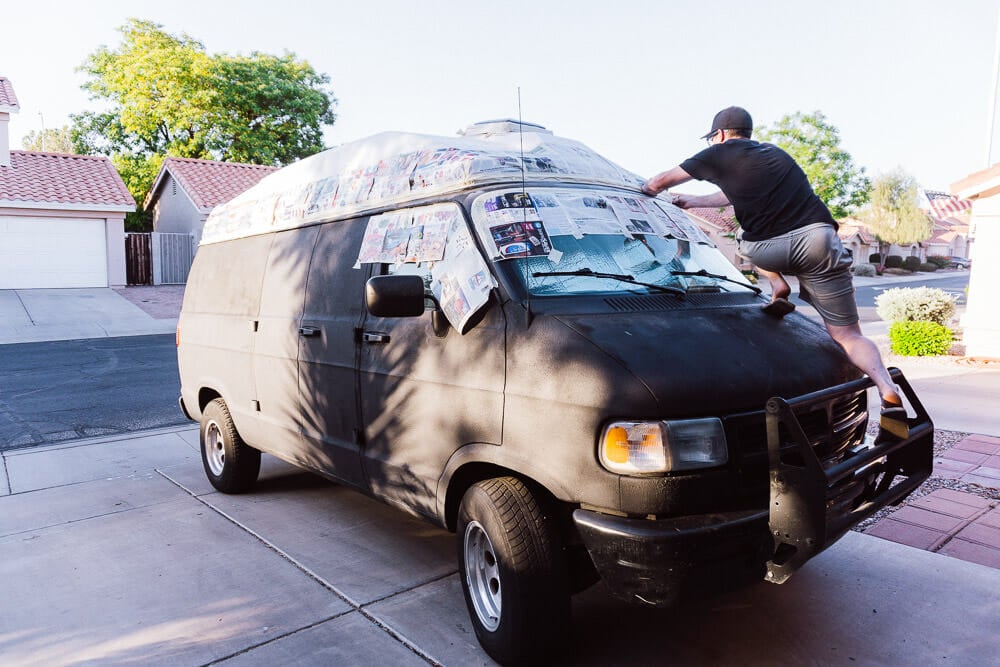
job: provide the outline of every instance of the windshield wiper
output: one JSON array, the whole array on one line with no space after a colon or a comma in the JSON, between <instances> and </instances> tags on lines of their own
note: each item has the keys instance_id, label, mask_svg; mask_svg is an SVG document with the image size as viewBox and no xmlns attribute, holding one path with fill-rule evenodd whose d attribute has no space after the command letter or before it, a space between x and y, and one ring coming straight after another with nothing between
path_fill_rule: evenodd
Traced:
<instances>
[{"instance_id":1,"label":"windshield wiper","mask_svg":"<svg viewBox=\"0 0 1000 667\"><path fill-rule=\"evenodd\" d=\"M761 288L732 279L726 276L707 272L706 270L701 269L697 271L671 271L670 276L686 276L710 278L730 282L741 286L751 290L756 294L762 294Z\"/></svg>"},{"instance_id":2,"label":"windshield wiper","mask_svg":"<svg viewBox=\"0 0 1000 667\"><path fill-rule=\"evenodd\" d=\"M616 280L634 285L646 287L651 289L684 297L686 292L679 288L648 283L636 280L633 275L596 272L589 268L583 268L578 270L568 271L538 272L531 273L532 277L565 276L586 276Z\"/></svg>"}]
</instances>

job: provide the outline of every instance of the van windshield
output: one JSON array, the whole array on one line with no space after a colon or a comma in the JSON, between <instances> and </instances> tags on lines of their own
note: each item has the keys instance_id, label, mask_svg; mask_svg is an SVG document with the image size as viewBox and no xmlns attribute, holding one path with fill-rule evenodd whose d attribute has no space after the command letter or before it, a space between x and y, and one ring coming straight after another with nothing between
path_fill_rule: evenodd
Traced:
<instances>
[{"instance_id":1,"label":"van windshield","mask_svg":"<svg viewBox=\"0 0 1000 667\"><path fill-rule=\"evenodd\" d=\"M530 188L492 192L477 198L472 207L472 216L483 246L506 278L527 288L533 296L553 296L581 294L652 293L668 291L757 291L680 209L653 199L609 190L556 188Z\"/></svg>"}]
</instances>

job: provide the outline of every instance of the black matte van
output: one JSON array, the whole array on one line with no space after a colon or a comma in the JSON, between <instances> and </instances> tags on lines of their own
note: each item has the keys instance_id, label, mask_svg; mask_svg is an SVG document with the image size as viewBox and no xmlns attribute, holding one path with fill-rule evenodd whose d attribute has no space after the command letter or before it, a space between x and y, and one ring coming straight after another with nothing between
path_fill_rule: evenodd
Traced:
<instances>
[{"instance_id":1,"label":"black matte van","mask_svg":"<svg viewBox=\"0 0 1000 667\"><path fill-rule=\"evenodd\" d=\"M530 660L557 646L569 624L570 596L602 578L613 593L654 606L763 579L778 583L876 509L901 500L931 473L933 424L903 376L891 371L909 399L909 438L867 437L869 380L858 373L819 325L795 312L782 320L762 314L760 290L726 260L682 210L639 193L640 179L574 141L560 138L537 126L504 121L476 125L455 138L388 133L319 154L275 173L210 216L188 282L177 333L182 410L199 423L206 476L222 492L250 491L264 451L456 531L459 568L471 620L483 647L501 663Z\"/></svg>"}]
</instances>

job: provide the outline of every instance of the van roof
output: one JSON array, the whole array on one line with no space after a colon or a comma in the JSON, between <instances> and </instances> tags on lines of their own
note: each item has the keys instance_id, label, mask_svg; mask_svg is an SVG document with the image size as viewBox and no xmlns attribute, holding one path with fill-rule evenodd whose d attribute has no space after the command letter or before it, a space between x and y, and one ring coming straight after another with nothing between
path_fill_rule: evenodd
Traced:
<instances>
[{"instance_id":1,"label":"van roof","mask_svg":"<svg viewBox=\"0 0 1000 667\"><path fill-rule=\"evenodd\" d=\"M436 195L444 195L488 184L518 183L522 180L605 185L638 189L644 179L616 165L578 141L556 136L542 126L511 120L495 120L469 126L460 136L448 137L396 132L387 132L329 149L276 171L233 200L214 209L205 224L201 243L209 243L296 227L315 222L342 219Z\"/></svg>"}]
</instances>

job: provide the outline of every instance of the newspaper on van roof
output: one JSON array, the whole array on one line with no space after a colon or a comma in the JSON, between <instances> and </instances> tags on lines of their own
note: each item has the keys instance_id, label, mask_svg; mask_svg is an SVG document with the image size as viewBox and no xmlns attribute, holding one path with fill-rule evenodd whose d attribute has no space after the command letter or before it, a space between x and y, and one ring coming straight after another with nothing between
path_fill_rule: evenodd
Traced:
<instances>
[{"instance_id":1,"label":"newspaper on van roof","mask_svg":"<svg viewBox=\"0 0 1000 667\"><path fill-rule=\"evenodd\" d=\"M229 202L214 209L205 224L201 243L207 243L291 228L314 222L350 217L431 196L452 193L480 185L520 181L523 172L525 180L607 185L637 189L644 179L616 165L578 141L554 136L545 129L525 124L526 131L489 133L450 137L388 132L333 148L300 161L265 177L255 186Z\"/></svg>"}]
</instances>

